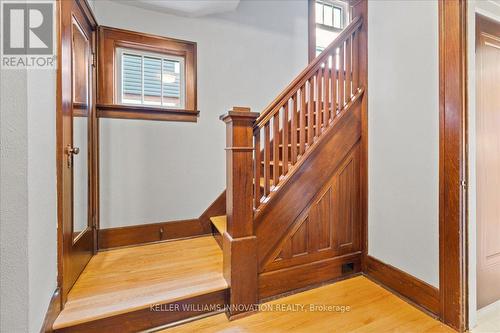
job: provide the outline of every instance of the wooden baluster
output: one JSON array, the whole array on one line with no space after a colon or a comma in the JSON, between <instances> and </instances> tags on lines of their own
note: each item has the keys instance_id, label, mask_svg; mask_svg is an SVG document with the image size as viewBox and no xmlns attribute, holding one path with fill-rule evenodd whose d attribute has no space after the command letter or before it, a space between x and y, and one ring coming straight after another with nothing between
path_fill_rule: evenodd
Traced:
<instances>
[{"instance_id":1,"label":"wooden baluster","mask_svg":"<svg viewBox=\"0 0 500 333\"><path fill-rule=\"evenodd\" d=\"M351 40L349 37L346 41L346 66L345 71L346 75L345 86L345 97L346 101L350 101L352 94L352 90L351 86L352 78L351 66L352 62L351 55L352 54L351 49L352 45Z\"/></svg>"},{"instance_id":2,"label":"wooden baluster","mask_svg":"<svg viewBox=\"0 0 500 333\"><path fill-rule=\"evenodd\" d=\"M267 197L270 193L271 174L270 165L270 153L271 149L270 140L270 122L267 122L264 126L264 182L264 196Z\"/></svg>"},{"instance_id":3,"label":"wooden baluster","mask_svg":"<svg viewBox=\"0 0 500 333\"><path fill-rule=\"evenodd\" d=\"M273 182L274 186L277 186L279 181L280 175L280 170L279 166L280 162L279 155L280 133L279 122L280 114L280 110L279 108L275 114L274 113L273 120Z\"/></svg>"},{"instance_id":4,"label":"wooden baluster","mask_svg":"<svg viewBox=\"0 0 500 333\"><path fill-rule=\"evenodd\" d=\"M316 121L315 136L318 137L320 136L321 130L322 111L323 107L322 102L322 83L323 81L322 68L320 67L317 72L316 77L317 96L316 101Z\"/></svg>"},{"instance_id":5,"label":"wooden baluster","mask_svg":"<svg viewBox=\"0 0 500 333\"><path fill-rule=\"evenodd\" d=\"M338 106L337 97L337 91L338 87L337 82L337 55L336 53L338 49L335 49L332 56L332 61L331 80L332 110L332 114L331 118L333 119L336 117L337 111L337 104Z\"/></svg>"},{"instance_id":6,"label":"wooden baluster","mask_svg":"<svg viewBox=\"0 0 500 333\"><path fill-rule=\"evenodd\" d=\"M310 147L313 143L314 137L314 127L313 129L314 123L314 90L315 80L314 76L309 79L309 85L308 104L307 135L307 142Z\"/></svg>"},{"instance_id":7,"label":"wooden baluster","mask_svg":"<svg viewBox=\"0 0 500 333\"><path fill-rule=\"evenodd\" d=\"M254 136L255 147L254 158L255 161L254 166L254 176L255 174L254 181L255 194L254 201L254 208L258 208L260 205L260 201L262 196L261 193L260 181L261 179L261 169L262 165L261 158L261 154L262 154L260 145L261 139L261 129L259 128L255 131Z\"/></svg>"},{"instance_id":8,"label":"wooden baluster","mask_svg":"<svg viewBox=\"0 0 500 333\"><path fill-rule=\"evenodd\" d=\"M306 85L304 84L300 89L300 97L301 101L300 108L300 135L299 142L300 140L299 148L299 152L302 156L304 154L305 150L306 134L305 136L306 118L306 111L307 113L306 106Z\"/></svg>"},{"instance_id":9,"label":"wooden baluster","mask_svg":"<svg viewBox=\"0 0 500 333\"><path fill-rule=\"evenodd\" d=\"M288 171L288 163L289 157L288 159L289 129L289 102L288 99L284 106L283 110L282 127L282 156L283 170L282 175L286 175Z\"/></svg>"},{"instance_id":10,"label":"wooden baluster","mask_svg":"<svg viewBox=\"0 0 500 333\"><path fill-rule=\"evenodd\" d=\"M344 44L343 42L340 48L339 61L339 71L338 78L339 76L338 85L338 94L339 112L343 109L345 102L344 91L345 93L345 78L344 53L345 47L344 49Z\"/></svg>"},{"instance_id":11,"label":"wooden baluster","mask_svg":"<svg viewBox=\"0 0 500 333\"><path fill-rule=\"evenodd\" d=\"M359 68L359 42L358 31L357 31L353 33L353 43L352 41L353 55L352 76L352 84L353 94L356 94L359 87Z\"/></svg>"},{"instance_id":12,"label":"wooden baluster","mask_svg":"<svg viewBox=\"0 0 500 333\"><path fill-rule=\"evenodd\" d=\"M230 317L245 311L243 306L252 305L258 301L258 271L256 238L254 234L253 195L253 157L254 153L253 140L253 128L255 120L260 114L251 112L249 108L235 108L220 117L226 124L226 204L227 226L226 230L223 234L223 276L231 287L228 299L230 307Z\"/></svg>"},{"instance_id":13,"label":"wooden baluster","mask_svg":"<svg viewBox=\"0 0 500 333\"><path fill-rule=\"evenodd\" d=\"M296 92L293 96L292 102L293 104L291 123L291 162L294 166L297 161L297 121L298 113L297 98L298 92Z\"/></svg>"},{"instance_id":14,"label":"wooden baluster","mask_svg":"<svg viewBox=\"0 0 500 333\"><path fill-rule=\"evenodd\" d=\"M325 64L324 74L324 94L325 92L324 101L324 110L323 117L324 115L323 125L325 130L328 126L329 124L330 104L331 106L330 99L330 91L329 87L330 79L331 75L330 74L331 68L329 68L329 58L327 58L327 60Z\"/></svg>"}]
</instances>

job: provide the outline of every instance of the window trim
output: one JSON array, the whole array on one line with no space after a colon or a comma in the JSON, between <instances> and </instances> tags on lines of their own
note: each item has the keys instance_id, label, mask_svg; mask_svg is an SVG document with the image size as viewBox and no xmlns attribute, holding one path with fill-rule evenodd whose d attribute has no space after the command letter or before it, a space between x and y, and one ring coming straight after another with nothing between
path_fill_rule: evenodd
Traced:
<instances>
[{"instance_id":1,"label":"window trim","mask_svg":"<svg viewBox=\"0 0 500 333\"><path fill-rule=\"evenodd\" d=\"M98 75L97 117L106 118L117 118L196 122L199 115L197 108L197 67L196 63L197 53L197 44L193 42L115 28L99 26ZM177 108L149 105L122 104L117 97L118 83L116 72L117 49L120 48L158 55L173 57L180 57L184 59L184 77L185 81L184 108Z\"/></svg>"}]
</instances>

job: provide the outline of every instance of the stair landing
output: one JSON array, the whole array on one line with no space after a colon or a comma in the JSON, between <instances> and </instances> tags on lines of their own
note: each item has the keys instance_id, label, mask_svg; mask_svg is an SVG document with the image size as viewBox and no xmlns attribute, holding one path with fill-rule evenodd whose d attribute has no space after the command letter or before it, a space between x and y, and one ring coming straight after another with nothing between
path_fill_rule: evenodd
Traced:
<instances>
[{"instance_id":1,"label":"stair landing","mask_svg":"<svg viewBox=\"0 0 500 333\"><path fill-rule=\"evenodd\" d=\"M222 252L212 236L124 248L100 252L92 258L68 295L68 301L53 326L54 330L61 330L107 318L118 317L137 311L150 311L150 305L183 302L206 294L219 295L224 295L228 287L222 273Z\"/></svg>"}]
</instances>

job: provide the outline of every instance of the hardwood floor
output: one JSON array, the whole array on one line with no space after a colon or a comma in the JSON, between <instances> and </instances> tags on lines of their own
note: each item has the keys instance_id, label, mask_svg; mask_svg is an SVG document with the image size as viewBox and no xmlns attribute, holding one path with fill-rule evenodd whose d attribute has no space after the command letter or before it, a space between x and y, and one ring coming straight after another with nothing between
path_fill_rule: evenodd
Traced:
<instances>
[{"instance_id":1,"label":"hardwood floor","mask_svg":"<svg viewBox=\"0 0 500 333\"><path fill-rule=\"evenodd\" d=\"M309 305L334 305L350 307L349 311L341 312L315 312L265 311L230 322L224 313L161 331L165 333L200 332L225 332L312 332L316 333L329 332L387 332L426 333L455 332L451 329L364 277L359 276L354 278L289 296L265 304L266 307L275 307L286 305L292 306L297 304L304 305L309 309Z\"/></svg>"},{"instance_id":2,"label":"hardwood floor","mask_svg":"<svg viewBox=\"0 0 500 333\"><path fill-rule=\"evenodd\" d=\"M213 237L209 236L190 239L117 249L98 253L91 260L69 293L66 305L54 324L54 329L59 329L99 319L147 308L152 304L172 302L209 293L226 289L227 284L222 274L222 253Z\"/></svg>"}]
</instances>

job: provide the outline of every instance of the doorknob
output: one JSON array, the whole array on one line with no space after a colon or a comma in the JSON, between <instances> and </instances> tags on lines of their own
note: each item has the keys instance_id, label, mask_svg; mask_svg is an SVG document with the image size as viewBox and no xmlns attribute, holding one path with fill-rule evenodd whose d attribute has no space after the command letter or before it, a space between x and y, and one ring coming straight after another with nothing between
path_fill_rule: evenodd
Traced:
<instances>
[{"instance_id":1,"label":"doorknob","mask_svg":"<svg viewBox=\"0 0 500 333\"><path fill-rule=\"evenodd\" d=\"M78 155L80 151L80 148L76 147L71 147L73 146L69 145L66 147L67 161L67 167L70 168L72 167L73 163L73 155Z\"/></svg>"}]
</instances>

